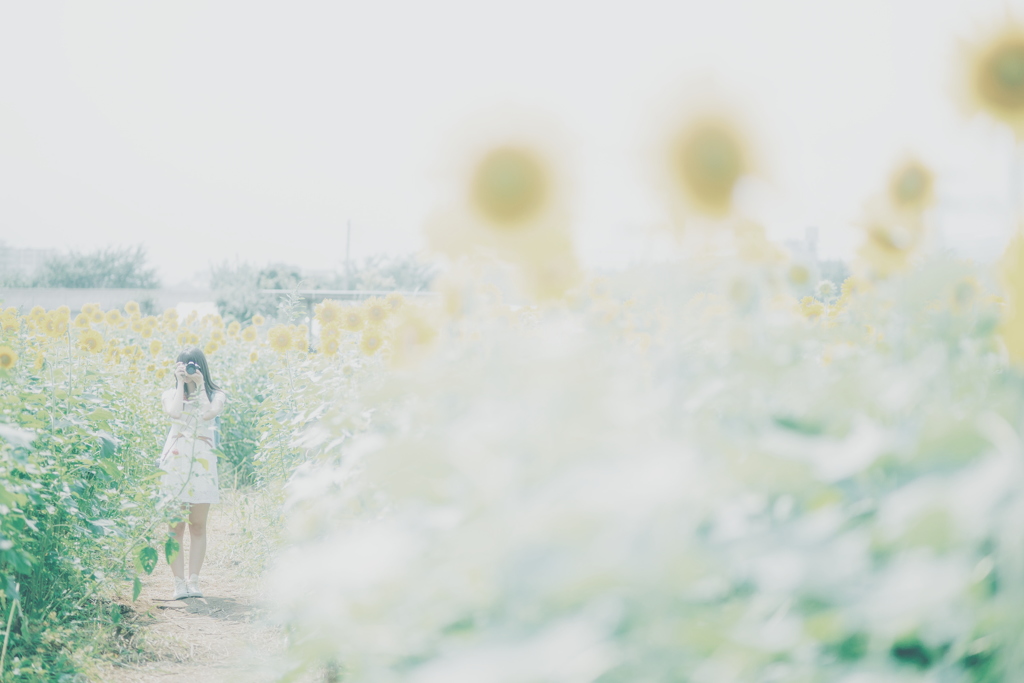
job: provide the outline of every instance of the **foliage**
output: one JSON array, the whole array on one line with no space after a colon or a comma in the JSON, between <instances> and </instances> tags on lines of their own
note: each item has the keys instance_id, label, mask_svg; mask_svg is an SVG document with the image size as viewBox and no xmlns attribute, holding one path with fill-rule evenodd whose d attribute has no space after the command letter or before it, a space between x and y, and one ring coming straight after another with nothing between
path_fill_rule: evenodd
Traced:
<instances>
[{"instance_id":1,"label":"foliage","mask_svg":"<svg viewBox=\"0 0 1024 683\"><path fill-rule=\"evenodd\" d=\"M33 279L33 285L39 287L102 288L140 288L147 289L158 288L160 284L154 267L147 266L145 249L141 246L131 247L108 247L89 253L73 251L49 259L40 266Z\"/></svg>"},{"instance_id":2,"label":"foliage","mask_svg":"<svg viewBox=\"0 0 1024 683\"><path fill-rule=\"evenodd\" d=\"M698 260L643 270L570 294L567 304L533 308L505 307L487 285L462 284L463 303L439 331L435 350L380 383L361 384L357 395L337 398L301 441L319 455L300 467L290 486L286 536L293 541L270 580L282 588L272 598L295 632L296 653L310 663L340 660L350 681L478 680L497 670L509 681L764 680L830 681L870 675L892 680L996 681L1020 670L1023 598L1011 577L1021 572L1019 529L1024 519L1024 470L1019 459L1024 377L1008 368L997 330L999 303L976 285L981 276L971 265L937 257L908 273L871 283L848 280L836 301L801 305L786 287L785 265ZM356 431L333 420L369 410L373 419Z\"/></svg>"},{"instance_id":3,"label":"foliage","mask_svg":"<svg viewBox=\"0 0 1024 683\"><path fill-rule=\"evenodd\" d=\"M360 263L353 266L350 276L352 290L379 291L396 290L410 292L427 291L437 274L437 268L430 262L415 254L396 256L378 254L367 257ZM339 274L337 280L342 280L345 274Z\"/></svg>"},{"instance_id":4,"label":"foliage","mask_svg":"<svg viewBox=\"0 0 1024 683\"><path fill-rule=\"evenodd\" d=\"M263 271L248 263L237 261L233 263L227 262L211 267L210 286L216 293L216 304L219 312L223 317L241 322L249 320L255 315L274 315L277 307L277 298L260 292L266 282L263 277Z\"/></svg>"}]
</instances>

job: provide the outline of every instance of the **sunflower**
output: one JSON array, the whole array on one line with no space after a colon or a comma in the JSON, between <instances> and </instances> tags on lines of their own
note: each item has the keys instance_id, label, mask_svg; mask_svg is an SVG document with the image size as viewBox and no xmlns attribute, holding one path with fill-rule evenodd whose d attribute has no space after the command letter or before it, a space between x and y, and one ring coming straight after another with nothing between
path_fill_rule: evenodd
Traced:
<instances>
[{"instance_id":1,"label":"sunflower","mask_svg":"<svg viewBox=\"0 0 1024 683\"><path fill-rule=\"evenodd\" d=\"M292 333L285 325L278 325L268 330L267 337L271 347L279 353L286 353L293 345L293 340Z\"/></svg>"},{"instance_id":2,"label":"sunflower","mask_svg":"<svg viewBox=\"0 0 1024 683\"><path fill-rule=\"evenodd\" d=\"M964 103L969 111L983 111L1009 125L1019 138L1024 134L1024 27L1012 21L991 34L986 38L966 47L963 62L964 70L961 86L964 92Z\"/></svg>"},{"instance_id":3,"label":"sunflower","mask_svg":"<svg viewBox=\"0 0 1024 683\"><path fill-rule=\"evenodd\" d=\"M91 321L98 324L103 322L105 318L105 315L101 308L97 305L91 310L90 315Z\"/></svg>"},{"instance_id":4,"label":"sunflower","mask_svg":"<svg viewBox=\"0 0 1024 683\"><path fill-rule=\"evenodd\" d=\"M370 356L376 353L383 345L384 340L382 334L376 329L371 328L363 331L359 345L360 349L365 355Z\"/></svg>"},{"instance_id":5,"label":"sunflower","mask_svg":"<svg viewBox=\"0 0 1024 683\"><path fill-rule=\"evenodd\" d=\"M222 330L216 329L211 332L210 339L218 344L222 344L225 340L225 336Z\"/></svg>"},{"instance_id":6,"label":"sunflower","mask_svg":"<svg viewBox=\"0 0 1024 683\"><path fill-rule=\"evenodd\" d=\"M139 318L135 318L131 320L130 329L134 332L141 333L143 329L143 321Z\"/></svg>"},{"instance_id":7,"label":"sunflower","mask_svg":"<svg viewBox=\"0 0 1024 683\"><path fill-rule=\"evenodd\" d=\"M385 322L390 312L389 308L385 301L377 297L373 297L366 300L363 306L368 325L379 326Z\"/></svg>"},{"instance_id":8,"label":"sunflower","mask_svg":"<svg viewBox=\"0 0 1024 683\"><path fill-rule=\"evenodd\" d=\"M0 318L0 327L5 331L16 331L20 329L21 321L16 315L12 315L5 312Z\"/></svg>"},{"instance_id":9,"label":"sunflower","mask_svg":"<svg viewBox=\"0 0 1024 683\"><path fill-rule=\"evenodd\" d=\"M919 212L925 209L932 201L934 180L930 170L917 160L912 159L906 161L895 170L890 178L888 195L890 202L894 208L912 212Z\"/></svg>"},{"instance_id":10,"label":"sunflower","mask_svg":"<svg viewBox=\"0 0 1024 683\"><path fill-rule=\"evenodd\" d=\"M81 308L81 312L91 317L93 311L99 308L99 304L89 303L85 303Z\"/></svg>"},{"instance_id":11,"label":"sunflower","mask_svg":"<svg viewBox=\"0 0 1024 683\"><path fill-rule=\"evenodd\" d=\"M14 350L7 346L0 346L0 369L5 370L11 369L16 363L18 359L18 355Z\"/></svg>"},{"instance_id":12,"label":"sunflower","mask_svg":"<svg viewBox=\"0 0 1024 683\"><path fill-rule=\"evenodd\" d=\"M676 135L669 147L669 170L675 191L681 194L685 204L701 213L716 217L724 216L731 212L734 189L741 177L750 171L750 156L743 138L733 123L722 115L702 115L687 123Z\"/></svg>"},{"instance_id":13,"label":"sunflower","mask_svg":"<svg viewBox=\"0 0 1024 683\"><path fill-rule=\"evenodd\" d=\"M825 307L821 302L810 296L805 296L800 303L800 311L807 318L812 320L817 318L825 312Z\"/></svg>"},{"instance_id":14,"label":"sunflower","mask_svg":"<svg viewBox=\"0 0 1024 683\"><path fill-rule=\"evenodd\" d=\"M70 308L66 305L62 305L55 309L52 313L56 315L59 319L65 322L70 321Z\"/></svg>"},{"instance_id":15,"label":"sunflower","mask_svg":"<svg viewBox=\"0 0 1024 683\"><path fill-rule=\"evenodd\" d=\"M405 298L400 294L396 292L391 292L385 298L385 302L391 312L396 312L402 308L405 303Z\"/></svg>"},{"instance_id":16,"label":"sunflower","mask_svg":"<svg viewBox=\"0 0 1024 683\"><path fill-rule=\"evenodd\" d=\"M140 306L136 301L132 300L127 302L124 306L124 311L130 315L135 315L141 313Z\"/></svg>"},{"instance_id":17,"label":"sunflower","mask_svg":"<svg viewBox=\"0 0 1024 683\"><path fill-rule=\"evenodd\" d=\"M36 305L29 311L29 316L33 318L40 319L46 315L46 310L41 306Z\"/></svg>"},{"instance_id":18,"label":"sunflower","mask_svg":"<svg viewBox=\"0 0 1024 683\"><path fill-rule=\"evenodd\" d=\"M189 330L182 330L177 336L177 342L178 346L185 346L189 344L190 334Z\"/></svg>"},{"instance_id":19,"label":"sunflower","mask_svg":"<svg viewBox=\"0 0 1024 683\"><path fill-rule=\"evenodd\" d=\"M75 318L73 323L76 328L83 329L87 329L91 327L91 320L89 315L83 311L78 314Z\"/></svg>"},{"instance_id":20,"label":"sunflower","mask_svg":"<svg viewBox=\"0 0 1024 683\"><path fill-rule=\"evenodd\" d=\"M119 325L123 321L123 317L119 309L112 309L107 311L104 317L106 324L111 326L115 326Z\"/></svg>"},{"instance_id":21,"label":"sunflower","mask_svg":"<svg viewBox=\"0 0 1024 683\"><path fill-rule=\"evenodd\" d=\"M104 349L104 340L102 335L98 331L90 329L81 333L79 337L78 344L79 348L90 353L98 353Z\"/></svg>"},{"instance_id":22,"label":"sunflower","mask_svg":"<svg viewBox=\"0 0 1024 683\"><path fill-rule=\"evenodd\" d=\"M254 350L252 351L251 351L249 355L249 359L251 363L256 363L258 360L259 356L258 351Z\"/></svg>"},{"instance_id":23,"label":"sunflower","mask_svg":"<svg viewBox=\"0 0 1024 683\"><path fill-rule=\"evenodd\" d=\"M359 309L350 306L343 314L339 325L344 329L352 332L356 332L360 330L364 327L365 321L363 314Z\"/></svg>"},{"instance_id":24,"label":"sunflower","mask_svg":"<svg viewBox=\"0 0 1024 683\"><path fill-rule=\"evenodd\" d=\"M56 338L62 336L67 332L68 326L67 321L62 319L63 318L55 311L47 315L43 323L42 328L47 337Z\"/></svg>"},{"instance_id":25,"label":"sunflower","mask_svg":"<svg viewBox=\"0 0 1024 683\"><path fill-rule=\"evenodd\" d=\"M251 321L253 326L258 327L262 326L265 322L264 316L257 314L252 317Z\"/></svg>"},{"instance_id":26,"label":"sunflower","mask_svg":"<svg viewBox=\"0 0 1024 683\"><path fill-rule=\"evenodd\" d=\"M336 356L340 348L340 343L338 339L333 337L328 337L328 338L321 340L320 351L322 354L331 357Z\"/></svg>"},{"instance_id":27,"label":"sunflower","mask_svg":"<svg viewBox=\"0 0 1024 683\"><path fill-rule=\"evenodd\" d=\"M204 353L207 355L211 355L217 351L220 348L218 342L210 340L205 346L204 349Z\"/></svg>"},{"instance_id":28,"label":"sunflower","mask_svg":"<svg viewBox=\"0 0 1024 683\"><path fill-rule=\"evenodd\" d=\"M166 320L178 320L179 314L176 308L168 308L163 312L162 317Z\"/></svg>"},{"instance_id":29,"label":"sunflower","mask_svg":"<svg viewBox=\"0 0 1024 683\"><path fill-rule=\"evenodd\" d=\"M240 331L241 327L240 323L237 321L232 321L227 327L227 336L233 338L237 337Z\"/></svg>"},{"instance_id":30,"label":"sunflower","mask_svg":"<svg viewBox=\"0 0 1024 683\"><path fill-rule=\"evenodd\" d=\"M258 334L256 327L252 326L247 326L241 333L241 338L246 342L252 342L257 340Z\"/></svg>"},{"instance_id":31,"label":"sunflower","mask_svg":"<svg viewBox=\"0 0 1024 683\"><path fill-rule=\"evenodd\" d=\"M154 339L150 344L149 348L151 355L155 357L159 354L162 349L163 344L160 340Z\"/></svg>"},{"instance_id":32,"label":"sunflower","mask_svg":"<svg viewBox=\"0 0 1024 683\"><path fill-rule=\"evenodd\" d=\"M322 326L329 326L338 322L342 317L344 310L341 304L336 300L325 299L315 307L315 316Z\"/></svg>"}]
</instances>

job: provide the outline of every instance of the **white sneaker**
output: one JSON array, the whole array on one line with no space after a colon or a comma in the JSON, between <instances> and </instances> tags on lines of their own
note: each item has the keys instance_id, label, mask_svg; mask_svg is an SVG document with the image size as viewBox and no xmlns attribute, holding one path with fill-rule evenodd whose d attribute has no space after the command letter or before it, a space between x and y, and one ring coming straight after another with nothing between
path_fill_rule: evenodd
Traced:
<instances>
[{"instance_id":1,"label":"white sneaker","mask_svg":"<svg viewBox=\"0 0 1024 683\"><path fill-rule=\"evenodd\" d=\"M188 597L203 597L203 593L200 587L199 578L198 574L192 574L187 582Z\"/></svg>"},{"instance_id":2,"label":"white sneaker","mask_svg":"<svg viewBox=\"0 0 1024 683\"><path fill-rule=\"evenodd\" d=\"M179 600L189 596L189 590L185 580L179 577L174 577L174 589L172 595L172 600Z\"/></svg>"}]
</instances>

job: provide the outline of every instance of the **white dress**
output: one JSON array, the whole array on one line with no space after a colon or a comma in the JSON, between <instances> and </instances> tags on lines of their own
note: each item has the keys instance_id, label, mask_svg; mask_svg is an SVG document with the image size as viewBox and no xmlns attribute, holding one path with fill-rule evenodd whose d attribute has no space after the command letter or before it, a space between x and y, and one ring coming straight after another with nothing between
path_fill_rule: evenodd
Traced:
<instances>
[{"instance_id":1,"label":"white dress","mask_svg":"<svg viewBox=\"0 0 1024 683\"><path fill-rule=\"evenodd\" d=\"M222 392L214 392L212 405L203 389L184 401L181 417L171 419L171 427L157 466L164 472L161 478L161 491L163 499L173 499L186 503L219 503L219 485L217 469L217 454L213 452L214 444L214 420L203 420L201 416L213 406L221 407L226 397ZM163 397L165 403L173 399L174 389L170 389Z\"/></svg>"}]
</instances>

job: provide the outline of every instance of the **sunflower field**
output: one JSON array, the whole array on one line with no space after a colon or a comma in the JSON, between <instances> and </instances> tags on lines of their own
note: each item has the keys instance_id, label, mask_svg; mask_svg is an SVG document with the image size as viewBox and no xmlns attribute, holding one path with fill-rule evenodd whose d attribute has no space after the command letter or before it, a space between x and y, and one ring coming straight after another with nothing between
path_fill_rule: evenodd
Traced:
<instances>
[{"instance_id":1,"label":"sunflower field","mask_svg":"<svg viewBox=\"0 0 1024 683\"><path fill-rule=\"evenodd\" d=\"M918 156L901 157L864 203L851 277L840 283L823 278L815 258L782 250L736 203L737 185L759 171L753 142L739 114L710 101L680 113L663 137L653 189L661 197L672 248L658 261L595 277L577 258L567 165L544 127L510 126L468 148L443 202L424 224L429 250L447 260L430 299L372 298L357 304L323 299L307 318L295 293L273 319L142 313L138 305L1 311L0 321L0 680L50 681L119 655L125 590L134 596L175 550L166 527L175 518L158 497L156 459L167 426L158 401L179 350L199 346L229 398L217 448L222 487L275 492L278 542L266 572L268 606L287 633L293 668L289 680L323 671L347 683L773 683L993 683L1024 678L1024 231L1019 220L998 263L976 264L940 248L932 214L940 175ZM1011 25L970 49L961 74L967 108L1013 133L1019 163L1024 124L1024 29Z\"/></svg>"},{"instance_id":2,"label":"sunflower field","mask_svg":"<svg viewBox=\"0 0 1024 683\"><path fill-rule=\"evenodd\" d=\"M317 417L325 400L342 400L357 382L383 363L384 343L417 309L397 295L352 306L327 300L318 307L316 344L310 348L308 326L290 324L287 305L273 326L258 315L244 325L212 315L180 318L174 308L159 316L144 316L134 301L108 311L88 304L73 316L67 307L20 312L10 307L0 312L0 585L5 629L0 654L0 676L5 680L55 680L55 676L88 668L90 658L117 656L122 608L116 599L126 583L133 595L174 549L166 530L174 515L159 501L157 460L168 428L158 397L174 381L170 370L180 350L199 345L208 356L215 380L231 395L232 408L221 417L219 458L222 487L266 487L285 478L306 456L307 450L293 442L295 433Z\"/></svg>"}]
</instances>

